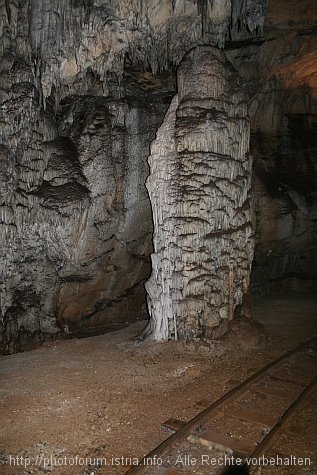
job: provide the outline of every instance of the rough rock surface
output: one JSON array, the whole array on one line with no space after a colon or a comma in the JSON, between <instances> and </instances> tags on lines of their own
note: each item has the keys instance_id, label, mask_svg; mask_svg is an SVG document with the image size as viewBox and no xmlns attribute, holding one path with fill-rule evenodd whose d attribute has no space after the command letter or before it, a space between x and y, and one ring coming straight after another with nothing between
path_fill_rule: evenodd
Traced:
<instances>
[{"instance_id":1,"label":"rough rock surface","mask_svg":"<svg viewBox=\"0 0 317 475\"><path fill-rule=\"evenodd\" d=\"M246 304L249 289L254 240L251 219L251 182L252 160L248 153L250 129L246 103L241 94L237 76L223 54L218 49L202 46L191 50L182 61L177 74L178 92L171 105L151 147L150 172L147 184L153 211L154 231L154 252L152 256L152 274L146 285L150 315L149 334L153 339L185 339L201 337L214 338L223 334L234 317L250 310Z\"/></svg>"},{"instance_id":2,"label":"rough rock surface","mask_svg":"<svg viewBox=\"0 0 317 475\"><path fill-rule=\"evenodd\" d=\"M254 291L261 293L290 290L301 291L317 291L317 285L317 194L317 141L316 137L317 117L317 3L306 0L298 4L280 0L269 4L262 40L251 43L237 41L227 45L226 55L240 74L242 86L249 98L251 125L251 142L250 149L254 159L253 189L254 199L254 226L256 230L256 244L252 278Z\"/></svg>"},{"instance_id":3,"label":"rough rock surface","mask_svg":"<svg viewBox=\"0 0 317 475\"><path fill-rule=\"evenodd\" d=\"M9 352L27 348L49 337L88 331L103 331L113 324L137 320L145 307L143 282L148 277L152 227L150 205L144 184L148 171L147 160L150 145L176 87L170 79L173 65L177 65L187 51L201 41L222 46L229 31L238 31L238 23L251 31L261 30L265 16L266 2L261 0L250 2L216 2L180 0L175 1L63 0L0 0L1 128L1 145L0 152L1 198L0 296L1 300L0 351Z\"/></svg>"},{"instance_id":4,"label":"rough rock surface","mask_svg":"<svg viewBox=\"0 0 317 475\"><path fill-rule=\"evenodd\" d=\"M165 108L165 104L124 99L120 101L86 96L67 98L61 102L58 113L54 119L47 113L38 115L37 120L27 122L18 137L28 132L28 143L24 150L20 145L4 144L5 160L10 161L15 152L15 171L6 179L10 194L5 195L6 203L1 209L4 246L1 250L1 266L3 281L1 306L5 325L2 340L4 351L13 350L14 345L24 348L28 338L35 343L52 334L62 332L78 333L90 328L101 331L117 323L129 322L141 317L144 310L143 282L149 274L149 254L151 250L151 215L144 183L148 173L147 159L149 143L153 138ZM9 187L9 179L15 183Z\"/></svg>"},{"instance_id":5,"label":"rough rock surface","mask_svg":"<svg viewBox=\"0 0 317 475\"><path fill-rule=\"evenodd\" d=\"M86 78L87 71L93 72L103 85L105 95L108 91L107 72L114 72L121 78L125 59L134 67L149 67L153 73L168 68L170 64L178 64L187 51L201 41L215 45L223 46L228 33L243 29L252 33L263 28L266 10L267 0L212 0L163 0L109 0L28 0L24 2L16 2L12 0L1 0L1 16L4 24L2 42L2 52L8 51L14 42L15 52L24 56L28 54L33 56L37 76L44 99L50 96L53 87L63 94L63 89L74 86L83 92L90 85Z\"/></svg>"},{"instance_id":6,"label":"rough rock surface","mask_svg":"<svg viewBox=\"0 0 317 475\"><path fill-rule=\"evenodd\" d=\"M251 151L254 158L254 223L257 229L253 276L254 288L259 292L282 288L307 289L316 288L317 253L316 248L316 156L317 78L316 37L317 19L316 2L305 0L296 3L283 0L270 1L265 25L266 1L142 0L0 0L0 242L0 351L10 352L29 347L53 336L91 331L100 332L114 323L137 320L145 305L144 280L149 276L152 226L150 204L144 184L148 171L149 146L175 92L174 69L190 49L199 43L224 46L225 54L242 78L240 85L249 100L251 125Z\"/></svg>"},{"instance_id":7,"label":"rough rock surface","mask_svg":"<svg viewBox=\"0 0 317 475\"><path fill-rule=\"evenodd\" d=\"M137 87L124 98L89 94L81 95L75 94L67 95L56 104L54 95L47 99L45 111L42 106L41 90L34 76L34 69L28 60L7 51L1 64L4 81L2 89L1 200L1 239L0 256L1 286L0 290L2 321L0 325L0 344L2 351L9 352L29 347L45 339L63 334L85 332L88 327L100 332L110 327L143 317L145 306L143 284L149 273L149 259L152 225L150 208L144 183L148 173L147 159L151 142L167 106L164 94L149 94L145 101Z\"/></svg>"}]
</instances>

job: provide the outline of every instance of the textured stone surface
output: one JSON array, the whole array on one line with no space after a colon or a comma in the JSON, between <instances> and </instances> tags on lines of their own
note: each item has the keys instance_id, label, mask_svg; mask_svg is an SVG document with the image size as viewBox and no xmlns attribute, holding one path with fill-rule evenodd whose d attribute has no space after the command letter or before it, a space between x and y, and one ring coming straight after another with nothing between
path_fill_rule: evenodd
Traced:
<instances>
[{"instance_id":1,"label":"textured stone surface","mask_svg":"<svg viewBox=\"0 0 317 475\"><path fill-rule=\"evenodd\" d=\"M228 30L238 31L238 21L251 31L263 26L266 2L216 2L179 0L174 2L146 1L28 0L24 2L0 0L0 34L1 76L0 90L2 109L0 124L2 141L0 150L1 200L0 296L1 302L0 346L2 351L9 352L28 347L54 335L81 333L89 329L101 331L116 323L138 319L145 306L143 283L148 276L152 229L150 205L144 184L148 171L147 160L150 145L176 87L171 79L171 68L179 63L185 53L200 41L223 46ZM164 74L152 76L166 69ZM235 22L230 21L233 11Z\"/></svg>"},{"instance_id":2,"label":"textured stone surface","mask_svg":"<svg viewBox=\"0 0 317 475\"><path fill-rule=\"evenodd\" d=\"M2 195L7 204L1 208L3 216L2 237L5 246L1 250L1 267L4 283L1 291L3 319L5 324L2 342L4 349L11 345L24 345L15 339L17 332L26 333L33 342L60 331L81 332L88 328L106 329L117 323L128 322L139 317L144 309L143 282L149 272L149 255L151 248L151 214L144 182L148 173L147 163L148 145L153 138L165 108L164 103L121 100L117 101L91 97L73 97L62 100L55 118L47 112L34 121L28 123L29 140L24 149L7 145L4 149L9 160L17 160L12 174L3 182L8 185L8 193ZM25 127L19 134L26 134Z\"/></svg>"},{"instance_id":3,"label":"textured stone surface","mask_svg":"<svg viewBox=\"0 0 317 475\"><path fill-rule=\"evenodd\" d=\"M104 331L111 325L137 319L145 306L143 283L149 274L152 228L150 204L144 184L148 171L149 146L175 92L175 68L190 49L199 43L224 46L226 55L241 77L240 86L249 101L251 125L251 151L254 158L254 224L257 230L253 276L254 288L259 292L288 288L309 290L316 286L316 136L317 76L316 42L317 14L315 2L304 0L297 4L283 0L270 1L265 25L266 0L240 1L177 0L173 1L99 0L0 0L0 292L1 315L0 330L1 351L8 352L29 347L53 336Z\"/></svg>"},{"instance_id":4,"label":"textured stone surface","mask_svg":"<svg viewBox=\"0 0 317 475\"><path fill-rule=\"evenodd\" d=\"M149 310L151 317L148 332L153 339L186 339L196 337L216 338L226 331L229 323L233 318L251 309L244 308L249 290L249 281L253 252L253 232L251 222L251 202L250 197L252 161L248 153L250 128L246 104L241 94L236 74L226 60L224 54L212 47L198 47L186 55L178 70L178 92L173 101L151 147L150 172L147 184L153 210L154 230L154 252L152 256L152 275L146 284Z\"/></svg>"},{"instance_id":5,"label":"textured stone surface","mask_svg":"<svg viewBox=\"0 0 317 475\"><path fill-rule=\"evenodd\" d=\"M241 42L232 43L226 52L227 56L239 72L242 86L249 98L251 125L251 152L254 158L253 190L254 196L254 223L256 231L256 244L252 278L254 291L261 293L291 289L295 291L317 291L317 224L316 219L317 161L316 123L317 119L317 41L316 37L317 19L317 3L304 0L299 4L295 4L280 0L276 2L270 2L264 30L264 40L255 44L248 44Z\"/></svg>"},{"instance_id":6,"label":"textured stone surface","mask_svg":"<svg viewBox=\"0 0 317 475\"><path fill-rule=\"evenodd\" d=\"M144 309L143 281L149 274L149 255L151 248L151 214L144 182L148 173L147 159L150 143L166 109L164 97L135 97L119 100L97 96L67 96L53 109L49 101L44 112L40 105L39 92L35 85L30 64L6 55L7 60L1 64L6 81L4 89L1 158L1 279L1 347L5 352L31 345L60 332L79 332L92 327L100 331L116 324L137 319Z\"/></svg>"},{"instance_id":7,"label":"textured stone surface","mask_svg":"<svg viewBox=\"0 0 317 475\"><path fill-rule=\"evenodd\" d=\"M207 43L223 45L229 31L242 30L252 32L262 29L266 11L266 0L240 0L233 2L229 0L200 0L196 2L189 0L149 0L145 1L129 0L68 0L27 0L21 5L11 0L1 0L1 15L4 22L2 48L5 52L14 40L17 54L33 53L38 76L44 98L49 96L53 86L60 91L74 84L77 89L84 91L89 84L84 76L89 71L93 71L103 85L105 94L108 88L107 73L113 70L118 76L122 75L125 59L134 67L149 66L154 73L167 68L171 63L178 64L185 53L202 40ZM29 30L30 42L25 42L23 36Z\"/></svg>"}]
</instances>

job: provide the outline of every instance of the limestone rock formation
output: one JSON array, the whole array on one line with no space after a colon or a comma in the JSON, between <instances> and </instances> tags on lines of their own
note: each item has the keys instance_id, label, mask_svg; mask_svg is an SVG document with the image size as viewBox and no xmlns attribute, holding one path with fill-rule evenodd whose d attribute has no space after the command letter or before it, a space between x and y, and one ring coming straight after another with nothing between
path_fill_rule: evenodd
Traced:
<instances>
[{"instance_id":1,"label":"limestone rock formation","mask_svg":"<svg viewBox=\"0 0 317 475\"><path fill-rule=\"evenodd\" d=\"M317 223L316 219L317 161L316 123L317 119L317 39L316 35L317 19L317 4L306 0L298 4L284 0L270 2L262 40L253 42L232 42L225 53L241 75L241 86L249 98L251 125L251 151L254 158L253 188L254 200L254 225L256 232L256 244L252 275L253 292L258 293L285 291L296 291L315 292L317 288Z\"/></svg>"},{"instance_id":2,"label":"limestone rock formation","mask_svg":"<svg viewBox=\"0 0 317 475\"><path fill-rule=\"evenodd\" d=\"M1 147L0 151L1 197L0 297L1 301L0 346L2 351L10 352L29 347L45 339L89 330L102 331L111 325L139 318L145 307L143 283L148 276L152 226L150 205L144 184L148 171L146 160L149 154L149 147L174 92L173 70L187 51L201 41L222 47L229 32L262 30L265 14L266 0L230 2L177 0L173 1L99 0L0 0L1 126Z\"/></svg>"},{"instance_id":3,"label":"limestone rock formation","mask_svg":"<svg viewBox=\"0 0 317 475\"><path fill-rule=\"evenodd\" d=\"M173 101L151 147L150 172L147 184L153 211L154 231L154 252L152 256L152 275L146 284L150 317L149 335L155 339L186 339L196 337L214 338L223 334L233 317L247 311L246 301L249 291L251 266L253 255L253 232L251 222L251 201L250 197L252 161L248 153L250 125L247 113L247 105L241 94L237 76L221 51L211 47L197 47L187 54L178 70L178 92Z\"/></svg>"},{"instance_id":4,"label":"limestone rock formation","mask_svg":"<svg viewBox=\"0 0 317 475\"><path fill-rule=\"evenodd\" d=\"M267 0L0 0L0 309L0 351L6 353L28 348L46 339L101 332L145 315L145 292L142 284L149 277L152 230L151 206L144 183L148 174L147 160L152 142L175 92L175 70L189 50L201 44L220 47L239 73L241 90L248 99L251 125L251 151L254 158L253 193L256 246L252 281L257 292L289 288L315 288L316 280L316 140L316 41L317 13L315 3L308 0L297 2L282 0L269 2L266 20Z\"/></svg>"},{"instance_id":5,"label":"limestone rock formation","mask_svg":"<svg viewBox=\"0 0 317 475\"><path fill-rule=\"evenodd\" d=\"M47 112L38 115L35 121L29 121L15 138L27 133L29 142L25 149L19 143L16 148L9 142L3 147L5 166L15 156L15 167L11 176L7 174L4 181L8 191L0 190L6 203L2 208L2 227L1 270L3 282L1 292L1 305L4 318L3 346L9 350L11 344L23 348L29 339L29 345L63 332L78 334L90 330L101 331L141 317L144 310L144 298L143 283L149 272L149 255L151 248L151 215L144 183L148 172L146 161L149 143L153 138L165 108L164 104L146 103L124 100L118 101L89 97L73 97L60 103L59 114L53 119Z\"/></svg>"}]
</instances>

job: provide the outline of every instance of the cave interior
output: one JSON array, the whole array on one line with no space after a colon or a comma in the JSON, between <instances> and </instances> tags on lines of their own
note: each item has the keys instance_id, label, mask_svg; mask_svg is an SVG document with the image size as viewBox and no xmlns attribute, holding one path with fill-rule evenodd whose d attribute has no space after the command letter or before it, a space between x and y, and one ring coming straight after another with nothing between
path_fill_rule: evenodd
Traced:
<instances>
[{"instance_id":1,"label":"cave interior","mask_svg":"<svg viewBox=\"0 0 317 475\"><path fill-rule=\"evenodd\" d=\"M106 437L113 453L140 453L152 449L163 437L150 427L178 408L179 414L195 415L193 400L207 391L215 398L226 380L241 372L241 378L290 347L316 334L317 246L317 5L314 1L250 0L4 0L0 2L1 109L0 124L0 343L4 422L1 434L0 461L6 475L23 474L8 463L8 453L53 453L64 445L57 426L66 411L66 434L77 428L64 443L70 453L94 451ZM180 365L183 383L163 379L174 378L173 362ZM151 413L154 398L166 398L166 407ZM153 358L157 360L158 373L142 371ZM50 410L56 417L50 437L47 427ZM141 405L149 425L137 424ZM78 418L89 404L88 415L78 424ZM186 395L184 403L178 390L183 384ZM130 433L121 441L128 423ZM116 401L124 413L120 420ZM44 395L48 405L40 406Z\"/></svg>"}]
</instances>

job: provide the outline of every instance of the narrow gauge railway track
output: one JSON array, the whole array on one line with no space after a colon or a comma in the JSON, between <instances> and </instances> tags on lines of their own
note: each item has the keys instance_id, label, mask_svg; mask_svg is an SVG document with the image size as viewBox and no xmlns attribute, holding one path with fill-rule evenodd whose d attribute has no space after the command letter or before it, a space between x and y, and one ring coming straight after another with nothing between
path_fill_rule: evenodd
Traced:
<instances>
[{"instance_id":1,"label":"narrow gauge railway track","mask_svg":"<svg viewBox=\"0 0 317 475\"><path fill-rule=\"evenodd\" d=\"M145 474L162 475L193 473L201 474L222 473L220 467L215 467L217 460L227 461L240 460L239 465L243 464L245 460L259 457L266 453L286 420L312 391L316 389L317 365L317 337L313 337L275 360L229 391L180 428L142 459L139 464L127 470L126 475L141 475Z\"/></svg>"}]
</instances>

